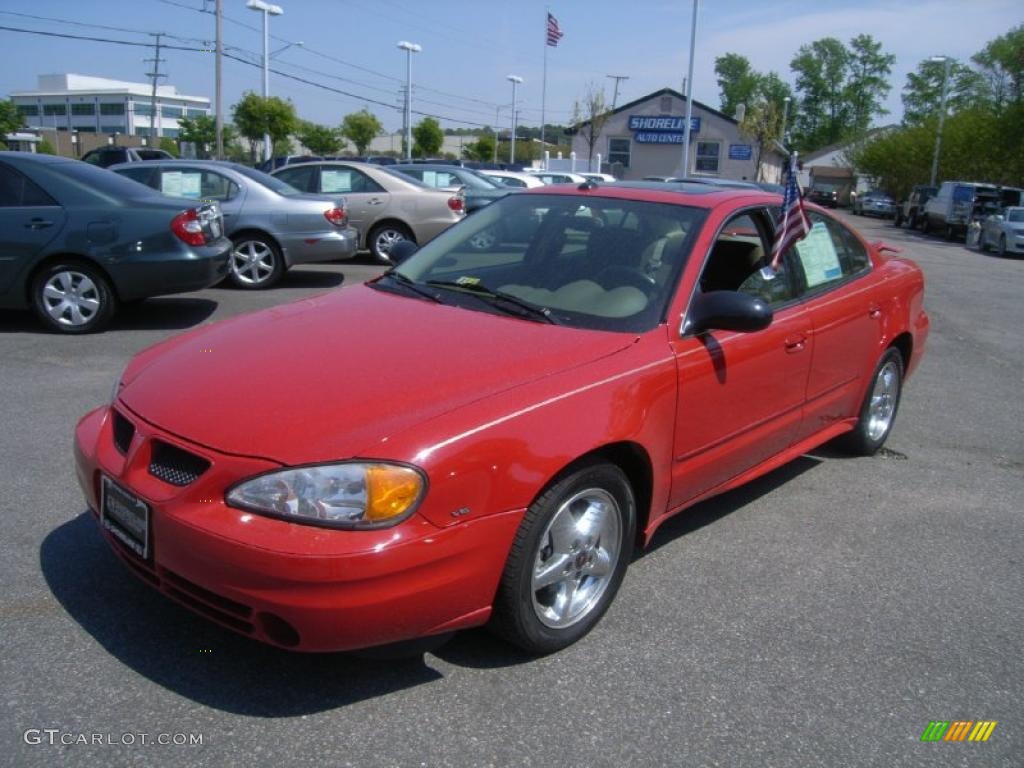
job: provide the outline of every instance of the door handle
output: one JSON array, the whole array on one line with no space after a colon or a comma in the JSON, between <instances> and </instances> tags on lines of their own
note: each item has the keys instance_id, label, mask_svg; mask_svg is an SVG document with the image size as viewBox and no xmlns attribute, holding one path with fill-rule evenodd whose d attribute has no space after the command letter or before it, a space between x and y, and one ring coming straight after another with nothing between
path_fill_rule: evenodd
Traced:
<instances>
[{"instance_id":1,"label":"door handle","mask_svg":"<svg viewBox=\"0 0 1024 768\"><path fill-rule=\"evenodd\" d=\"M806 346L807 337L802 334L797 334L787 338L784 343L787 353L794 353L802 351Z\"/></svg>"},{"instance_id":2,"label":"door handle","mask_svg":"<svg viewBox=\"0 0 1024 768\"><path fill-rule=\"evenodd\" d=\"M881 317L882 312L881 308L877 305L870 305L869 309L868 314L870 318L875 319Z\"/></svg>"},{"instance_id":3,"label":"door handle","mask_svg":"<svg viewBox=\"0 0 1024 768\"><path fill-rule=\"evenodd\" d=\"M54 222L49 220L45 220L38 218L32 218L24 227L35 230L46 228L52 226Z\"/></svg>"},{"instance_id":4,"label":"door handle","mask_svg":"<svg viewBox=\"0 0 1024 768\"><path fill-rule=\"evenodd\" d=\"M372 198L367 201L368 206L369 205L378 205L383 204L384 201L378 198Z\"/></svg>"}]
</instances>

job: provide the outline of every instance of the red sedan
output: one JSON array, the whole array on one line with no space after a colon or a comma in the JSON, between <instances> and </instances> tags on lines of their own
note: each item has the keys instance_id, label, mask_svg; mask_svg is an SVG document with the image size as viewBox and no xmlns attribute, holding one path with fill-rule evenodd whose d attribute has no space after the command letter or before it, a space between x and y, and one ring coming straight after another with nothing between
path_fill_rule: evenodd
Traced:
<instances>
[{"instance_id":1,"label":"red sedan","mask_svg":"<svg viewBox=\"0 0 1024 768\"><path fill-rule=\"evenodd\" d=\"M282 647L305 651L351 650L489 624L508 640L534 653L560 649L591 631L612 601L632 555L666 519L715 494L734 488L836 437L857 454L873 454L890 435L905 379L920 361L929 328L919 267L872 244L827 213L811 207L812 228L774 272L767 266L780 197L758 191L638 184L537 189L497 201L411 254L413 243L395 248L397 267L369 283L187 332L135 356L118 381L111 401L80 420L75 441L78 480L107 540L131 570L162 593L230 629ZM471 245L485 230L495 246L484 253Z\"/></svg>"}]
</instances>

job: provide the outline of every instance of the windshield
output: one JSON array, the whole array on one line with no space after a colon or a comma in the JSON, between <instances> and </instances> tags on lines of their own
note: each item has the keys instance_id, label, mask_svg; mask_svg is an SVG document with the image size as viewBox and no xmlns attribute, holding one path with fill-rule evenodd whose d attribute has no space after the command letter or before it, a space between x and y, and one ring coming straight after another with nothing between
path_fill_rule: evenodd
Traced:
<instances>
[{"instance_id":1,"label":"windshield","mask_svg":"<svg viewBox=\"0 0 1024 768\"><path fill-rule=\"evenodd\" d=\"M492 180L469 169L460 169L455 175L469 187L480 189L497 189L500 185Z\"/></svg>"},{"instance_id":2,"label":"windshield","mask_svg":"<svg viewBox=\"0 0 1024 768\"><path fill-rule=\"evenodd\" d=\"M394 271L417 286L442 286L433 292L443 300L471 310L494 311L479 295L487 291L503 294L550 312L552 322L576 327L628 332L646 331L663 321L669 300L706 212L701 209L596 196L527 194L509 196L491 204L428 243Z\"/></svg>"},{"instance_id":3,"label":"windshield","mask_svg":"<svg viewBox=\"0 0 1024 768\"><path fill-rule=\"evenodd\" d=\"M1007 210L1006 221L1014 223L1024 223L1024 208L1016 208Z\"/></svg>"},{"instance_id":4,"label":"windshield","mask_svg":"<svg viewBox=\"0 0 1024 768\"><path fill-rule=\"evenodd\" d=\"M229 166L237 172L246 177L270 189L276 193L288 197L302 194L299 190L294 187L275 177L249 167L233 163Z\"/></svg>"}]
</instances>

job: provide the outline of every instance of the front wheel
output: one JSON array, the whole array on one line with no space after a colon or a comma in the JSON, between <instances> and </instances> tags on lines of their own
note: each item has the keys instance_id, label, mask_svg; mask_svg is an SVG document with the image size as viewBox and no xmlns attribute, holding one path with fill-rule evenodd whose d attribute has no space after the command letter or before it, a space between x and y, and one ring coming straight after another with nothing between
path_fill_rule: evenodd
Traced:
<instances>
[{"instance_id":1,"label":"front wheel","mask_svg":"<svg viewBox=\"0 0 1024 768\"><path fill-rule=\"evenodd\" d=\"M550 653L566 647L583 637L596 625L613 600L625 574L635 535L637 506L629 480L616 465L592 461L558 480L530 505L517 532L496 596L491 628L508 641L531 653Z\"/></svg>"},{"instance_id":2,"label":"front wheel","mask_svg":"<svg viewBox=\"0 0 1024 768\"><path fill-rule=\"evenodd\" d=\"M889 348L882 357L875 369L870 387L861 406L858 421L853 431L842 438L842 445L850 452L857 455L870 456L877 452L885 442L891 431L899 405L901 395L904 364L901 353L895 348Z\"/></svg>"},{"instance_id":3,"label":"front wheel","mask_svg":"<svg viewBox=\"0 0 1024 768\"><path fill-rule=\"evenodd\" d=\"M244 234L234 237L228 278L235 287L250 290L259 290L269 288L278 283L285 273L284 262L280 250L274 242L262 236L253 234Z\"/></svg>"},{"instance_id":4,"label":"front wheel","mask_svg":"<svg viewBox=\"0 0 1024 768\"><path fill-rule=\"evenodd\" d=\"M407 240L415 242L415 238L405 226L398 224L387 223L373 227L368 236L368 243L371 253L378 262L391 264L390 253L393 246L400 241Z\"/></svg>"},{"instance_id":5,"label":"front wheel","mask_svg":"<svg viewBox=\"0 0 1024 768\"><path fill-rule=\"evenodd\" d=\"M33 307L36 314L48 329L65 334L84 334L101 330L110 320L116 310L116 297L106 275L96 267L84 262L67 260L50 265L39 273L33 281L31 291Z\"/></svg>"},{"instance_id":6,"label":"front wheel","mask_svg":"<svg viewBox=\"0 0 1024 768\"><path fill-rule=\"evenodd\" d=\"M1007 253L1007 242L1005 234L1002 234L999 239L998 248L998 255L1001 257L1006 257Z\"/></svg>"}]
</instances>

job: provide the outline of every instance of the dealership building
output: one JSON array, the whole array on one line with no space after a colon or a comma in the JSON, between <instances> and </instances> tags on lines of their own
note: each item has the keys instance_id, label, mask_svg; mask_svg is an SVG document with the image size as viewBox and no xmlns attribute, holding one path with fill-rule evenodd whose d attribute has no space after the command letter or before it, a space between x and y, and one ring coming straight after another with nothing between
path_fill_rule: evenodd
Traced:
<instances>
[{"instance_id":1,"label":"dealership building","mask_svg":"<svg viewBox=\"0 0 1024 768\"><path fill-rule=\"evenodd\" d=\"M572 144L578 167L586 165L589 157L595 162L600 153L603 167L626 180L642 179L646 176L673 176L681 173L686 105L686 99L680 92L665 88L618 107L610 113L590 147L588 141L588 123L584 123L576 130ZM727 179L757 181L758 177L758 148L755 140L741 135L738 121L697 101L693 101L691 122L688 175ZM784 165L784 155L765 147L760 158L760 180L779 183Z\"/></svg>"},{"instance_id":2,"label":"dealership building","mask_svg":"<svg viewBox=\"0 0 1024 768\"><path fill-rule=\"evenodd\" d=\"M154 114L151 85L76 74L39 75L37 90L12 92L11 99L28 128L38 130L149 137L151 119L156 137L178 138L179 118L192 118L210 115L210 99L180 94L172 85L157 86Z\"/></svg>"}]
</instances>

